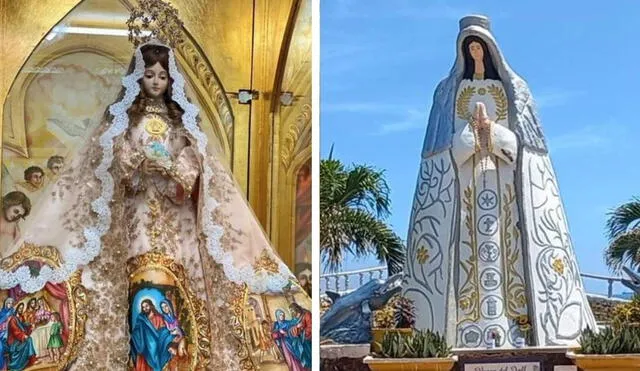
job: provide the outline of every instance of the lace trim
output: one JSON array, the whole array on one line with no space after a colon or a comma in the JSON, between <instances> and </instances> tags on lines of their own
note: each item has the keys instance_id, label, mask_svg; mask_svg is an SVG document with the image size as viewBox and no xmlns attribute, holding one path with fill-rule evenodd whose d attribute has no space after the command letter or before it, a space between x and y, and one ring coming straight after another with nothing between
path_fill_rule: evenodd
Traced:
<instances>
[{"instance_id":1,"label":"lace trim","mask_svg":"<svg viewBox=\"0 0 640 371\"><path fill-rule=\"evenodd\" d=\"M184 111L182 121L185 128L196 141L197 150L203 159L203 194L207 196L204 203L203 210L205 217L203 225L203 231L205 235L208 252L218 263L222 264L226 277L237 284L246 283L252 292L259 293L268 291L279 292L288 284L291 277L287 266L279 258L279 272L272 274L264 272L255 272L251 265L241 268L236 267L231 253L224 251L221 245L221 239L225 229L220 225L214 223L211 216L219 205L218 201L210 196L209 185L213 172L207 161L207 150L208 138L196 123L199 110L196 106L187 100L185 92L185 80L178 70L173 51L169 52L169 73L174 79L172 87L172 99L181 106Z\"/></svg>"},{"instance_id":2,"label":"lace trim","mask_svg":"<svg viewBox=\"0 0 640 371\"><path fill-rule=\"evenodd\" d=\"M109 203L114 193L114 181L108 170L111 166L114 158L114 138L124 133L128 126L129 120L127 110L141 90L137 81L144 75L144 63L141 51L142 46L150 44L163 45L153 41L142 45L135 52L135 67L133 72L122 79L122 84L125 89L125 94L122 100L111 105L109 111L113 117L113 121L108 129L100 136L99 141L103 154L101 162L94 172L101 185L101 196L91 202L91 207L98 217L97 223L84 229L83 233L86 240L82 248L70 248L64 252L62 265L55 269L48 266L43 266L38 275L33 276L28 266L22 266L13 272L0 269L0 289L7 289L20 285L23 292L32 293L41 290L47 282L59 283L65 281L81 266L93 261L99 254L102 248L101 239L111 228L111 211ZM239 284L246 283L252 292L259 293L269 291L278 292L288 285L291 275L287 266L280 259L276 259L279 269L278 273L255 272L251 265L239 269L234 264L234 260L230 252L225 252L221 245L224 228L220 225L214 223L211 217L219 204L213 197L206 197L204 204L204 216L203 229L209 254L219 263L223 265L225 274L229 280ZM207 161L207 147L208 139L197 125L198 108L188 101L185 92L185 80L177 67L173 50L169 49L169 73L174 78L172 98L185 111L182 117L183 125L196 141L197 149L203 159L203 194L210 195L209 186L213 172Z\"/></svg>"}]
</instances>

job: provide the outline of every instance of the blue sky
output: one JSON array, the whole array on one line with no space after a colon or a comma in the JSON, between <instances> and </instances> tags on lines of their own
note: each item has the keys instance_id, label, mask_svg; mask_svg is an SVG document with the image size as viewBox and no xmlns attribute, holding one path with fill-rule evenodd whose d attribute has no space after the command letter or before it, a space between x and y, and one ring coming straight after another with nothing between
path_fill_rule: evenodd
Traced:
<instances>
[{"instance_id":1,"label":"blue sky","mask_svg":"<svg viewBox=\"0 0 640 371\"><path fill-rule=\"evenodd\" d=\"M639 196L640 169L636 162L640 132L640 49L634 24L640 15L640 1L610 1L440 1L326 0L321 2L321 130L321 157L325 158L334 143L334 156L348 164L363 163L385 170L391 189L393 213L389 221L397 233L405 239L426 124L435 86L449 72L454 60L459 18L467 14L485 14L491 18L493 33L512 68L527 81L536 101L560 187L580 268L585 273L609 274L601 253L607 244L604 227L607 211L635 196ZM345 270L380 265L375 259L345 261ZM586 279L587 289L592 292L606 292L606 286ZM624 291L620 285L616 291Z\"/></svg>"}]
</instances>

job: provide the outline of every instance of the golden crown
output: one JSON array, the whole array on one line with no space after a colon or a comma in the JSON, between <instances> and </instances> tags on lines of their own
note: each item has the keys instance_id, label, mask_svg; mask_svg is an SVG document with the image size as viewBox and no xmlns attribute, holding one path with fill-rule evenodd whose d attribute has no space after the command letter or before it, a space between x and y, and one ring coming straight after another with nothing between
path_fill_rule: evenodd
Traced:
<instances>
[{"instance_id":1,"label":"golden crown","mask_svg":"<svg viewBox=\"0 0 640 371\"><path fill-rule=\"evenodd\" d=\"M133 7L131 14L126 23L129 30L129 39L136 47L153 39L157 40L171 47L175 47L183 41L183 22L179 19L177 9L167 2L160 0L138 0L138 7Z\"/></svg>"}]
</instances>

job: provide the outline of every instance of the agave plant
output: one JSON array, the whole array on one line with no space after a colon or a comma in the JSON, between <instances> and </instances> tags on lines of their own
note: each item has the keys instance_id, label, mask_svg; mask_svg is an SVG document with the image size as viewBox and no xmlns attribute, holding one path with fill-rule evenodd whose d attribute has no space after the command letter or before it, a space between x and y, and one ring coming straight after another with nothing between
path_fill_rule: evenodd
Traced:
<instances>
[{"instance_id":1,"label":"agave plant","mask_svg":"<svg viewBox=\"0 0 640 371\"><path fill-rule=\"evenodd\" d=\"M381 352L378 356L385 358L434 358L449 357L451 354L451 347L447 345L445 338L437 333L427 330L423 331L414 331L409 334L405 334L394 332L389 332L385 334L380 346Z\"/></svg>"},{"instance_id":2,"label":"agave plant","mask_svg":"<svg viewBox=\"0 0 640 371\"><path fill-rule=\"evenodd\" d=\"M633 326L624 326L619 329L605 328L598 333L593 332L591 329L586 329L582 332L582 336L580 342L582 354L629 354L640 353L640 328Z\"/></svg>"},{"instance_id":3,"label":"agave plant","mask_svg":"<svg viewBox=\"0 0 640 371\"><path fill-rule=\"evenodd\" d=\"M395 324L396 328L413 328L415 324L415 313L416 309L413 301L405 297L399 297L395 303Z\"/></svg>"}]
</instances>

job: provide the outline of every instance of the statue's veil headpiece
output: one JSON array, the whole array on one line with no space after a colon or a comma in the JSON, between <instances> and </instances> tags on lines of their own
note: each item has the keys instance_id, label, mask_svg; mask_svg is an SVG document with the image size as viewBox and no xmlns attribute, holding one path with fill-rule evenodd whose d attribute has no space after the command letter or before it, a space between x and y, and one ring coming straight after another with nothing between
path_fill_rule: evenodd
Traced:
<instances>
[{"instance_id":1,"label":"statue's veil headpiece","mask_svg":"<svg viewBox=\"0 0 640 371\"><path fill-rule=\"evenodd\" d=\"M140 82L146 67L141 49L148 45L158 45L169 49L169 74L173 81L170 98L183 110L182 123L202 163L199 186L197 229L208 252L215 261L221 265L228 279L240 285L246 285L253 292L279 292L289 285L293 276L288 268L276 254L225 164L217 141L207 137L199 126L198 109L187 97L185 90L186 81L179 69L171 45L181 41L176 29L181 27L174 9L164 2L152 0L140 0L141 9L134 10L128 22L131 41L137 46L128 73L122 80L123 88L116 102L108 108L103 122L90 137L88 143L75 154L61 179L74 179L77 189L63 189L57 182L48 187L46 196L35 206L23 227L23 235L11 249L13 253L24 244L46 247L54 247L61 256L61 265L43 265L36 274L25 264L14 270L6 268L13 258L4 254L4 260L0 266L0 289L8 289L20 285L24 292L37 292L48 282L58 283L68 280L72 274L95 259L100 254L113 222L121 222L113 213L112 203L117 189L112 172L115 142L127 131L129 120L128 110L140 92ZM81 225L63 224L63 215L84 210L91 216ZM143 32L135 22L147 24L153 21L165 32Z\"/></svg>"},{"instance_id":2,"label":"statue's veil headpiece","mask_svg":"<svg viewBox=\"0 0 640 371\"><path fill-rule=\"evenodd\" d=\"M459 84L462 80L464 71L464 56L462 48L464 40L470 36L476 36L482 39L486 44L496 69L504 86L509 102L509 125L512 130L516 131L524 147L539 153L547 153L547 147L537 115L533 98L525 81L513 71L506 61L490 29L490 22L487 17L479 15L471 15L461 19L459 23L460 31L457 38L456 49L456 59L448 77L441 81L436 89L430 114L423 150L423 158L450 148L454 130L454 120L455 98Z\"/></svg>"}]
</instances>

